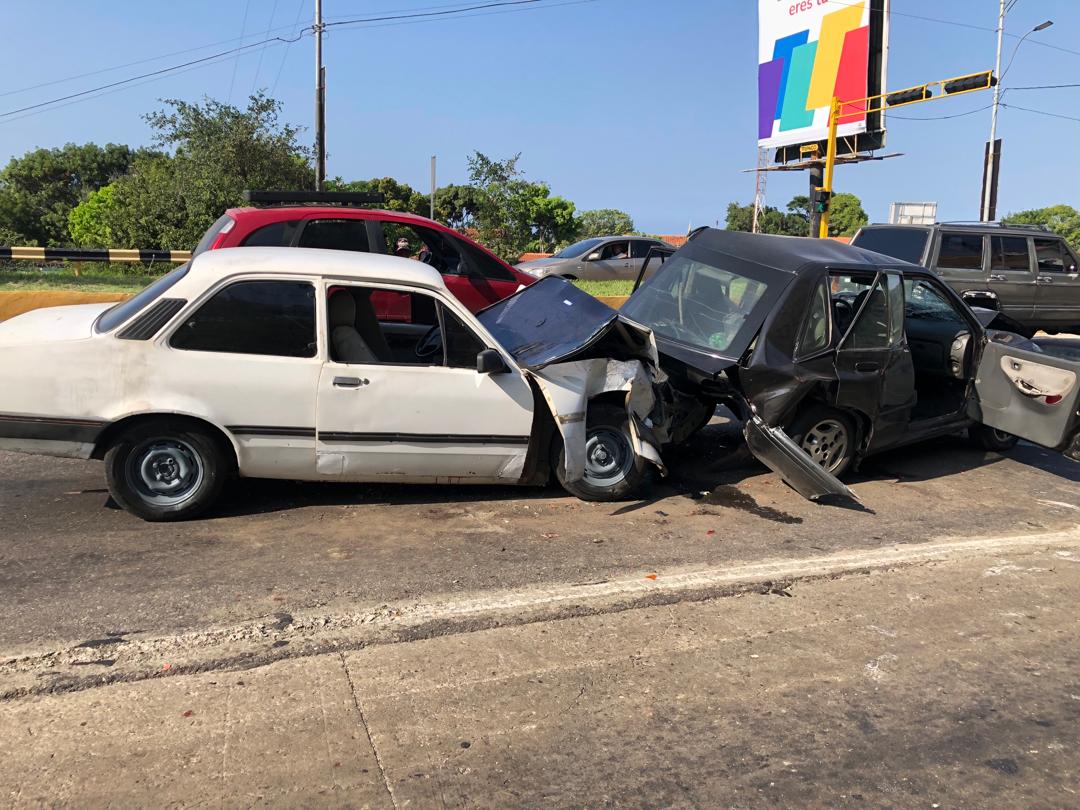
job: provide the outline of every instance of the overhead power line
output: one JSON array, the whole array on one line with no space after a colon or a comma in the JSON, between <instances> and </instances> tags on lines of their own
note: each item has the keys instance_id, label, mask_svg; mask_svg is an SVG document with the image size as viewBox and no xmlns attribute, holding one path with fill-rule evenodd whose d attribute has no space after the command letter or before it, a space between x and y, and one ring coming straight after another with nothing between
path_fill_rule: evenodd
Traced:
<instances>
[{"instance_id":1,"label":"overhead power line","mask_svg":"<svg viewBox=\"0 0 1080 810\"><path fill-rule=\"evenodd\" d=\"M904 116L889 112L886 113L888 120L896 119L910 121L928 121L945 120L963 117L990 109L991 105L985 105L985 106L964 112L955 114L938 116L918 117Z\"/></svg>"},{"instance_id":2,"label":"overhead power line","mask_svg":"<svg viewBox=\"0 0 1080 810\"><path fill-rule=\"evenodd\" d=\"M1031 90L1061 89L1066 88L1076 88L1080 87L1080 83L1073 83L1071 84L1043 85L1039 86L1009 86L1008 88L1004 88L1003 93L1005 89L1010 91Z\"/></svg>"},{"instance_id":3,"label":"overhead power line","mask_svg":"<svg viewBox=\"0 0 1080 810\"><path fill-rule=\"evenodd\" d=\"M292 44L313 31L311 26L306 26L290 37L275 36L220 51L213 54L111 82L91 88L20 107L0 113L0 122L21 118L36 111L91 97L137 83L143 83L199 66L211 64L217 61L274 43ZM505 12L528 10L517 6L528 6L534 8L549 8L593 2L598 0L572 0L561 2L548 2L544 0L500 0L502 1L450 7L433 7L436 11L389 14L363 18L344 19L330 22L324 25L342 26L369 23L407 24L432 19L448 19L454 17L478 16L475 12L490 9L501 9ZM72 80L80 77L72 77L52 83ZM112 69L105 69L94 73L106 72ZM23 91L9 91L9 94Z\"/></svg>"},{"instance_id":4,"label":"overhead power line","mask_svg":"<svg viewBox=\"0 0 1080 810\"><path fill-rule=\"evenodd\" d=\"M1056 118L1078 122L1080 122L1080 117L1071 116L1053 112L1028 108L1015 105L1002 103L1001 106L1010 109L1014 109Z\"/></svg>"}]
</instances>

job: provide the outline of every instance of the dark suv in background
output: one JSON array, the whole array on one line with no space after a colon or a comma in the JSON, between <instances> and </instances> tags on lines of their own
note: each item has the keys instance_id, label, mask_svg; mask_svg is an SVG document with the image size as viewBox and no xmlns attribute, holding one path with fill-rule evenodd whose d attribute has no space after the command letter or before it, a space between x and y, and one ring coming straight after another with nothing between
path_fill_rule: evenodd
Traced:
<instances>
[{"instance_id":1,"label":"dark suv in background","mask_svg":"<svg viewBox=\"0 0 1080 810\"><path fill-rule=\"evenodd\" d=\"M969 305L998 310L1022 325L1029 337L1038 331L1080 333L1080 261L1062 237L1037 226L938 223L933 225L872 225L862 228L851 241L853 245L930 268L959 293Z\"/></svg>"}]
</instances>

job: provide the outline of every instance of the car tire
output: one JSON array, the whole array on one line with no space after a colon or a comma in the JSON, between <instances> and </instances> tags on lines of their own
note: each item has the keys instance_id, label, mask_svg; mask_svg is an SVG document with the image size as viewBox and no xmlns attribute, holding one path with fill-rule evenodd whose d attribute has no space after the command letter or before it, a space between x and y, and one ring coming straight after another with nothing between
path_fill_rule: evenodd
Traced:
<instances>
[{"instance_id":1,"label":"car tire","mask_svg":"<svg viewBox=\"0 0 1080 810\"><path fill-rule=\"evenodd\" d=\"M851 416L841 411L821 405L813 405L800 412L787 431L794 442L810 455L813 460L837 478L841 477L852 465L855 459L857 434L854 421Z\"/></svg>"},{"instance_id":2,"label":"car tire","mask_svg":"<svg viewBox=\"0 0 1080 810\"><path fill-rule=\"evenodd\" d=\"M161 419L137 424L117 437L105 454L106 480L111 497L123 508L144 520L154 522L188 520L205 513L219 498L234 468L221 440L207 429L187 420Z\"/></svg>"},{"instance_id":3,"label":"car tire","mask_svg":"<svg viewBox=\"0 0 1080 810\"><path fill-rule=\"evenodd\" d=\"M982 449L1001 453L1010 451L1018 443L1018 437L1012 434L992 428L982 424L973 424L968 431L969 437L974 444Z\"/></svg>"},{"instance_id":4,"label":"car tire","mask_svg":"<svg viewBox=\"0 0 1080 810\"><path fill-rule=\"evenodd\" d=\"M606 404L597 404L589 408L586 425L586 472L583 478L574 482L566 482L564 472L564 449L560 440L558 452L551 455L555 460L555 474L561 486L569 493L585 501L613 501L631 499L640 493L648 482L650 475L649 463L634 454L627 414L624 408Z\"/></svg>"}]
</instances>

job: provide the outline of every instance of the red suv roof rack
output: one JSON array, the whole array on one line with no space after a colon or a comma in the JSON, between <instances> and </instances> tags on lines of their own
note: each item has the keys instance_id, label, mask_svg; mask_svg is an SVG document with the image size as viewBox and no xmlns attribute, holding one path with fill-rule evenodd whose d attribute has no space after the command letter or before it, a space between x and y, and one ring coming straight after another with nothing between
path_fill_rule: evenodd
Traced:
<instances>
[{"instance_id":1,"label":"red suv roof rack","mask_svg":"<svg viewBox=\"0 0 1080 810\"><path fill-rule=\"evenodd\" d=\"M317 204L360 205L385 203L385 195L378 192L333 192L244 190L243 199L248 202L255 204L272 205Z\"/></svg>"}]
</instances>

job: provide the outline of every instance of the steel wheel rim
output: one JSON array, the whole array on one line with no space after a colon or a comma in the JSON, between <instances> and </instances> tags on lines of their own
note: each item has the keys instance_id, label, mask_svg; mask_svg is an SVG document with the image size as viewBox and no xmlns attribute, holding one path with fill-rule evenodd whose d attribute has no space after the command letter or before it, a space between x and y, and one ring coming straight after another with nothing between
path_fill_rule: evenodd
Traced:
<instances>
[{"instance_id":1,"label":"steel wheel rim","mask_svg":"<svg viewBox=\"0 0 1080 810\"><path fill-rule=\"evenodd\" d=\"M589 431L586 443L585 479L594 486L609 487L619 483L626 478L634 462L633 453L628 439L622 432L611 428L604 427Z\"/></svg>"},{"instance_id":2,"label":"steel wheel rim","mask_svg":"<svg viewBox=\"0 0 1080 810\"><path fill-rule=\"evenodd\" d=\"M204 463L198 451L188 443L177 439L155 439L143 443L130 455L126 468L127 483L146 503L166 507L176 506L189 500L199 489L204 478Z\"/></svg>"},{"instance_id":3,"label":"steel wheel rim","mask_svg":"<svg viewBox=\"0 0 1080 810\"><path fill-rule=\"evenodd\" d=\"M806 432L802 440L801 447L817 464L830 473L835 472L841 465L846 457L850 439L849 432L845 424L834 418L826 418L818 422Z\"/></svg>"}]
</instances>

